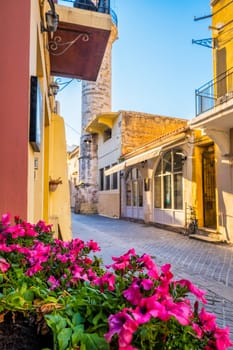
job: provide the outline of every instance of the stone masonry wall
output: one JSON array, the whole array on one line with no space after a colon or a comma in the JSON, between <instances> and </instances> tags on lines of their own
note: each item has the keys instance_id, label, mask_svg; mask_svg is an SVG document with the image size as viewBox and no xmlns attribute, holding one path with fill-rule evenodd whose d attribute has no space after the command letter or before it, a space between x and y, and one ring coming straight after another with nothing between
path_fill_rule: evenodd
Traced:
<instances>
[{"instance_id":1,"label":"stone masonry wall","mask_svg":"<svg viewBox=\"0 0 233 350\"><path fill-rule=\"evenodd\" d=\"M155 140L157 138L183 127L187 126L187 120L165 116L155 115L144 113L126 111L122 111L122 150L122 155L126 154L134 150L136 146L140 146Z\"/></svg>"}]
</instances>

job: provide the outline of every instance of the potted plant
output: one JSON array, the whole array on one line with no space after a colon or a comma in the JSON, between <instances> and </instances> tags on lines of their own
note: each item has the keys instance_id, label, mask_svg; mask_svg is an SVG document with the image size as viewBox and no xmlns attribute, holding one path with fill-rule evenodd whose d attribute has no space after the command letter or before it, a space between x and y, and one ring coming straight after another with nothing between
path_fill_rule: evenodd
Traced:
<instances>
[{"instance_id":1,"label":"potted plant","mask_svg":"<svg viewBox=\"0 0 233 350\"><path fill-rule=\"evenodd\" d=\"M204 307L205 302L204 291L200 290L187 280L174 280L170 264L158 267L149 255L138 256L133 248L120 257L112 257L113 263L104 267L102 260L95 255L100 249L97 243L92 240L85 242L77 238L67 242L53 238L51 225L46 225L42 220L34 225L21 220L17 217L15 225L11 225L9 214L4 214L2 218L0 229L0 339L2 348L7 350L18 349L9 345L9 339L14 339L16 332L3 338L5 325L18 329L17 337L20 349L27 349L25 327L30 326L30 339L38 337L36 345L28 345L28 349L75 350L106 350L167 349L179 350L214 349L223 350L232 345L229 338L229 328L222 329L217 326L214 315L207 313ZM190 293L197 301L191 302Z\"/></svg>"}]
</instances>

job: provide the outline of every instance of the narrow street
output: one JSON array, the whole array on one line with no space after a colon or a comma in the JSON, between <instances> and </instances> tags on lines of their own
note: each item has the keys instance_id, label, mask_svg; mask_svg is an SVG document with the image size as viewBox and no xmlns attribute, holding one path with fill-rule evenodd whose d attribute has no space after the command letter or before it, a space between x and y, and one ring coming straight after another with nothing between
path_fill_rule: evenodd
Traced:
<instances>
[{"instance_id":1,"label":"narrow street","mask_svg":"<svg viewBox=\"0 0 233 350\"><path fill-rule=\"evenodd\" d=\"M121 255L131 248L135 248L136 253L141 254L146 253L151 255L159 266L165 263L171 263L173 273L175 278L188 278L200 288L206 290L208 303L206 309L216 315L219 326L224 327L229 324L231 331L231 340L233 340L233 247L222 244L214 244L196 240L175 232L163 230L149 225L122 220L112 219L97 215L88 215L72 214L72 226L73 238L78 237L85 241L92 239L96 241L101 247L101 252L97 255L101 257L106 265L112 262L111 257Z\"/></svg>"}]
</instances>

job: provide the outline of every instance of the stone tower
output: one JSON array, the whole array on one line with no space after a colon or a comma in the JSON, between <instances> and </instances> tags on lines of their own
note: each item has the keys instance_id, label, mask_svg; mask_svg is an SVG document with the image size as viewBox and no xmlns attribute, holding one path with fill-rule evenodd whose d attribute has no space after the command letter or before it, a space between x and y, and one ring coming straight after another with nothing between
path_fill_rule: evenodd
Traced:
<instances>
[{"instance_id":1,"label":"stone tower","mask_svg":"<svg viewBox=\"0 0 233 350\"><path fill-rule=\"evenodd\" d=\"M117 27L113 23L109 40L96 82L84 81L82 83L82 124L80 144L79 173L79 182L80 184L78 189L77 202L78 212L83 213L97 213L98 193L98 156L97 152L98 148L98 134L90 134L85 131L86 127L95 115L102 113L111 111L111 80L112 76L111 67L111 60L112 44L117 38Z\"/></svg>"}]
</instances>

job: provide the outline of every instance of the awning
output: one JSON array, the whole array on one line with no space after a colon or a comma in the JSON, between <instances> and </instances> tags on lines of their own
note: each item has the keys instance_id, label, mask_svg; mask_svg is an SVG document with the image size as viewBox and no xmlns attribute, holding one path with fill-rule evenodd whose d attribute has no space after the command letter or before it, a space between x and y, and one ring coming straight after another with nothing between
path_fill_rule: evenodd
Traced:
<instances>
[{"instance_id":1,"label":"awning","mask_svg":"<svg viewBox=\"0 0 233 350\"><path fill-rule=\"evenodd\" d=\"M126 161L124 161L120 163L115 165L112 167L106 170L105 169L104 175L107 176L117 172L124 169L126 164Z\"/></svg>"},{"instance_id":2,"label":"awning","mask_svg":"<svg viewBox=\"0 0 233 350\"><path fill-rule=\"evenodd\" d=\"M161 147L156 148L142 153L138 155L128 159L124 162L126 162L126 167L131 166L144 161L155 157L158 156L161 150Z\"/></svg>"},{"instance_id":3,"label":"awning","mask_svg":"<svg viewBox=\"0 0 233 350\"><path fill-rule=\"evenodd\" d=\"M124 169L130 166L140 163L144 161L155 157L158 156L161 150L161 147L157 147L159 148L152 149L148 151L142 153L136 156L130 158L108 169L104 172L105 176L107 176Z\"/></svg>"}]
</instances>

